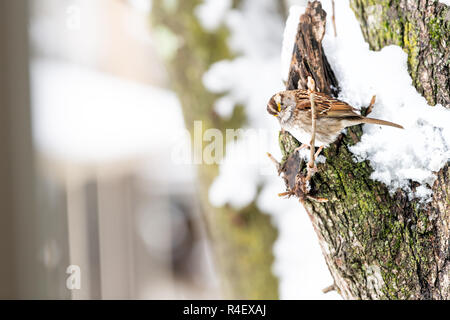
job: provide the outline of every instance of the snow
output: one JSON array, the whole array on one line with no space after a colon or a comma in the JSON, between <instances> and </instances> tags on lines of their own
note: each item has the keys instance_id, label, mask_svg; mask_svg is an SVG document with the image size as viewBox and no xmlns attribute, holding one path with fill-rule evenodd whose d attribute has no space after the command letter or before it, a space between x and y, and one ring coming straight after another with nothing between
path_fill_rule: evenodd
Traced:
<instances>
[{"instance_id":1,"label":"snow","mask_svg":"<svg viewBox=\"0 0 450 320\"><path fill-rule=\"evenodd\" d=\"M264 124L275 129L276 123L267 119L265 110L260 107L265 106L270 98L273 89L282 90L282 84L279 78L272 75L279 75L279 59L278 55L266 58L258 56L251 57L247 56L239 57L231 61L221 61L213 65L203 78L205 87L212 92L221 93L227 92L223 97L216 101L214 108L217 113L226 117L231 116L235 106L239 104L245 104L247 109L247 116L252 127L260 127L267 128Z\"/></svg>"},{"instance_id":2,"label":"snow","mask_svg":"<svg viewBox=\"0 0 450 320\"><path fill-rule=\"evenodd\" d=\"M212 92L224 95L215 102L215 112L224 117L230 117L235 106L239 104L244 105L248 123L239 139L235 143L227 144L226 157L219 167L219 174L209 190L209 198L211 203L216 206L230 205L237 209L242 208L254 201L261 210L271 215L274 224L280 233L273 248L275 259L272 272L280 279L279 294L282 299L339 299L339 295L334 292L324 295L321 290L330 285L333 281L323 258L311 223L307 214L296 199L280 199L277 194L286 190L281 178L276 175L276 169L265 154L269 150L277 159L281 158L278 142L279 125L276 120L268 116L266 109L267 102L272 94L284 88L280 74L280 52L284 23L273 14L278 9L275 2L268 0L244 0L240 9L229 10L223 19L230 32L229 46L240 56L232 60L220 61L213 65L203 78L205 87Z\"/></svg>"},{"instance_id":3,"label":"snow","mask_svg":"<svg viewBox=\"0 0 450 320\"><path fill-rule=\"evenodd\" d=\"M246 134L238 139L235 143L228 143L226 151L227 155L220 167L220 174L210 187L209 194L209 198L211 203L216 206L223 206L228 203L235 208L240 209L244 207L253 201L257 194L257 189L260 184L264 182L264 178L260 173L264 165L260 160L267 160L265 155L264 148L261 148L258 140L258 135ZM265 139L260 143L265 144ZM273 166L269 169L273 169Z\"/></svg>"},{"instance_id":4,"label":"snow","mask_svg":"<svg viewBox=\"0 0 450 320\"><path fill-rule=\"evenodd\" d=\"M439 171L450 158L450 111L439 105L432 107L428 105L425 99L415 90L407 69L407 55L399 46L388 46L378 52L370 51L368 44L364 40L357 21L352 11L346 2L340 0L336 5L336 18L338 37L334 37L331 26L328 30L323 42L325 52L342 89L339 98L358 108L368 105L373 94L377 96L377 101L370 117L388 120L404 126L405 130L375 125L364 125L362 140L350 149L358 161L369 160L374 171L371 177L388 185L393 193L398 187L410 192L409 180L417 181L423 187L418 191L409 193L410 198L417 197L424 201L429 201L431 193L429 189L425 193L425 188L431 186L437 177L433 172ZM322 5L327 12L331 12L331 5L326 2Z\"/></svg>"},{"instance_id":5,"label":"snow","mask_svg":"<svg viewBox=\"0 0 450 320\"><path fill-rule=\"evenodd\" d=\"M232 6L232 0L206 0L195 8L195 13L203 28L208 31L215 31L224 21L225 16L227 12Z\"/></svg>"},{"instance_id":6,"label":"snow","mask_svg":"<svg viewBox=\"0 0 450 320\"><path fill-rule=\"evenodd\" d=\"M274 245L273 251L275 258L273 273L279 277L279 293L281 299L342 299L335 291L324 295L321 290L334 283L324 260L317 237L306 212L296 198L282 199L276 194L284 189L284 183L280 177L273 175L266 182L265 186L257 199L257 206L271 214L279 232L278 237Z\"/></svg>"},{"instance_id":7,"label":"snow","mask_svg":"<svg viewBox=\"0 0 450 320\"><path fill-rule=\"evenodd\" d=\"M124 80L67 63L43 60L35 60L32 64L32 80L33 126L35 143L39 151L56 158L77 162L92 163L125 159L132 157L146 155L162 148L170 148L186 131L182 117L181 108L175 95L168 91Z\"/></svg>"},{"instance_id":8,"label":"snow","mask_svg":"<svg viewBox=\"0 0 450 320\"><path fill-rule=\"evenodd\" d=\"M287 20L283 37L282 49L281 56L281 74L284 81L288 80L289 69L291 64L293 51L299 22L299 18L305 11L306 7L302 6L294 5L289 9L289 15Z\"/></svg>"},{"instance_id":9,"label":"snow","mask_svg":"<svg viewBox=\"0 0 450 320\"><path fill-rule=\"evenodd\" d=\"M246 0L241 3L242 10L230 10L226 18L226 24L232 34L229 40L229 46L237 53L241 53L245 56L254 58L258 57L265 58L272 57L276 54L278 57L282 38L282 30L284 23L281 19L277 19L274 13L279 9L276 3L272 1L262 0Z\"/></svg>"}]
</instances>

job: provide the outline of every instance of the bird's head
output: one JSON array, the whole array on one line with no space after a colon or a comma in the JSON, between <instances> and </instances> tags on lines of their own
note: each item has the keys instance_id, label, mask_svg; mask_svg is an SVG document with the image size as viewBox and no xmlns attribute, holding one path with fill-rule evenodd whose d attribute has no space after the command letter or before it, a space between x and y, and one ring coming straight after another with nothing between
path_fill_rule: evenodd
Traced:
<instances>
[{"instance_id":1,"label":"bird's head","mask_svg":"<svg viewBox=\"0 0 450 320\"><path fill-rule=\"evenodd\" d=\"M276 117L281 117L285 110L289 107L294 106L296 105L295 98L294 94L288 91L284 91L276 94L272 96L267 105L267 109L268 113Z\"/></svg>"}]
</instances>

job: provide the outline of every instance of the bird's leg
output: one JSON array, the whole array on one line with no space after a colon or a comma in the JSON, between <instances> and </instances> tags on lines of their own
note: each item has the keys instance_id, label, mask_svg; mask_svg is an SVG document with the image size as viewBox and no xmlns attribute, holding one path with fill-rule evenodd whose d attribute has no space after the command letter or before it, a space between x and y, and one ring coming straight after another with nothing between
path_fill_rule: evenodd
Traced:
<instances>
[{"instance_id":1,"label":"bird's leg","mask_svg":"<svg viewBox=\"0 0 450 320\"><path fill-rule=\"evenodd\" d=\"M320 146L316 153L315 153L313 157L308 164L308 170L309 168L312 172L312 174L316 173L318 169L315 161L320 154L324 148L324 146Z\"/></svg>"},{"instance_id":2,"label":"bird's leg","mask_svg":"<svg viewBox=\"0 0 450 320\"><path fill-rule=\"evenodd\" d=\"M324 148L324 146L321 146L314 155L312 160L311 158L310 161L308 164L308 170L311 170L311 174L315 174L318 171L317 166L315 161L320 154Z\"/></svg>"},{"instance_id":3,"label":"bird's leg","mask_svg":"<svg viewBox=\"0 0 450 320\"><path fill-rule=\"evenodd\" d=\"M315 155L314 151L316 131L316 120L317 116L316 112L315 93L315 82L312 77L308 77L308 91L310 100L311 110L311 120L312 130L310 146L310 152L311 150L310 158L311 158L307 166L307 170L308 172L307 176L306 181L310 181L311 177L317 172L317 168L315 162Z\"/></svg>"}]
</instances>

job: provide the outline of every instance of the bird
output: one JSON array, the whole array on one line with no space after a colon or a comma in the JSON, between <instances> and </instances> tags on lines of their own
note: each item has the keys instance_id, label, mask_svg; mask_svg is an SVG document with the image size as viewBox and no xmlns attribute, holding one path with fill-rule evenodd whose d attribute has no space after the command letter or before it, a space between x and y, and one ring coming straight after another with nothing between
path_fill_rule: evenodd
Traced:
<instances>
[{"instance_id":1,"label":"bird","mask_svg":"<svg viewBox=\"0 0 450 320\"><path fill-rule=\"evenodd\" d=\"M324 93L314 92L314 98L316 113L316 124L315 147L320 147L319 152L325 147L334 142L344 128L365 123L383 125L403 129L401 125L388 121L365 117L357 113L357 110L345 102L332 97ZM267 105L267 112L278 119L282 129L289 132L292 135L302 144L296 151L308 146L311 140L312 132L312 117L310 95L310 91L301 89L281 91L271 97Z\"/></svg>"}]
</instances>

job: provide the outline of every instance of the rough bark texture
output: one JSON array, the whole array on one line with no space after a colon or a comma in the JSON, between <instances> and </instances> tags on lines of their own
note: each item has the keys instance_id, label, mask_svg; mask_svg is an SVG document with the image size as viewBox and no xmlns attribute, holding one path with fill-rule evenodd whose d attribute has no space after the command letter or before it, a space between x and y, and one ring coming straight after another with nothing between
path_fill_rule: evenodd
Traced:
<instances>
[{"instance_id":1,"label":"rough bark texture","mask_svg":"<svg viewBox=\"0 0 450 320\"><path fill-rule=\"evenodd\" d=\"M450 109L450 88L449 75L450 53L450 8L444 4L431 0L416 0L412 1L404 0L351 0L351 5L360 23L364 37L373 50L379 50L387 45L394 44L403 48L408 55L408 67L415 86L431 105L438 103Z\"/></svg>"},{"instance_id":2,"label":"rough bark texture","mask_svg":"<svg viewBox=\"0 0 450 320\"><path fill-rule=\"evenodd\" d=\"M182 104L186 126L192 133L194 121L202 120L203 130L216 127L224 132L228 128L240 128L245 122L243 107L237 107L230 120L225 121L214 113L213 106L217 96L208 92L204 87L202 81L203 75L215 61L233 58L227 46L228 29L223 27L214 32L205 32L194 14L194 8L203 1L153 1L152 22L154 26L155 38L160 39L160 46L165 47L170 39L176 39L177 45L173 52L169 52L166 62L171 87L175 90ZM278 283L271 269L273 263L272 246L278 234L270 221L270 217L258 210L254 203L239 211L228 207L215 208L210 205L208 199L209 186L217 175L219 169L214 165L198 165L199 183L199 194L201 198L210 236L213 242L217 266L221 275L227 298L240 299L276 299L278 295Z\"/></svg>"},{"instance_id":3,"label":"rough bark texture","mask_svg":"<svg viewBox=\"0 0 450 320\"><path fill-rule=\"evenodd\" d=\"M327 263L335 282L335 287L344 298L351 299L450 299L449 267L450 173L448 163L438 174L438 178L433 186L433 202L423 206L415 200L409 201L406 193L400 190L391 196L385 185L369 178L372 172L369 161L356 163L348 147L358 142L362 134L362 126L354 126L323 152L327 159L326 163L318 165L319 172L313 177L311 184L311 195L329 199L326 204L307 200L304 203L318 236ZM318 1L311 3L300 21L287 89L297 88L297 84L305 89L307 76L312 75L320 92L336 93L338 85L321 47L326 15ZM287 188L295 191L299 175L305 174L306 165L293 151L299 144L289 133L281 132L280 137L280 146L283 153L282 170ZM433 76L428 82L434 87L438 87L439 77ZM446 99L438 89L430 98ZM434 70L436 66L428 65L429 70Z\"/></svg>"},{"instance_id":4,"label":"rough bark texture","mask_svg":"<svg viewBox=\"0 0 450 320\"><path fill-rule=\"evenodd\" d=\"M323 50L321 43L325 33L326 12L318 5L310 6L308 14L300 16L301 33L299 33L296 39L288 80L286 85L288 89L292 89L298 86L307 90L307 84L308 76L312 76L315 81L316 86L320 91L328 94L337 95L339 90L336 78L328 62Z\"/></svg>"}]
</instances>

